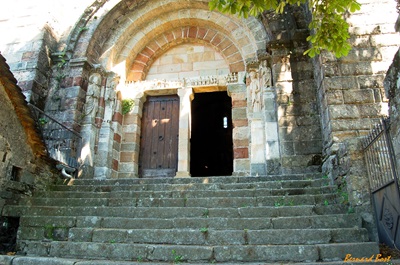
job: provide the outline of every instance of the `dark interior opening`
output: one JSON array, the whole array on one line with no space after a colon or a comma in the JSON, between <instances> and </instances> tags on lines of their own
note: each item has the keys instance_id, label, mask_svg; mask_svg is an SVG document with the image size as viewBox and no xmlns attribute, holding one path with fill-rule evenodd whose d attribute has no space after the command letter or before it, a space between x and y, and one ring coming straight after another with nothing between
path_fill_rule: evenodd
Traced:
<instances>
[{"instance_id":1,"label":"dark interior opening","mask_svg":"<svg viewBox=\"0 0 400 265\"><path fill-rule=\"evenodd\" d=\"M232 129L232 122L231 111L232 107L231 98L224 92L196 93L193 101L191 110L192 118L191 148L190 165L191 176L225 176L232 175L233 169L233 152Z\"/></svg>"},{"instance_id":2,"label":"dark interior opening","mask_svg":"<svg viewBox=\"0 0 400 265\"><path fill-rule=\"evenodd\" d=\"M10 180L15 181L21 182L21 178L22 168L16 167L18 166L13 166L12 169L11 173L11 177Z\"/></svg>"},{"instance_id":3,"label":"dark interior opening","mask_svg":"<svg viewBox=\"0 0 400 265\"><path fill-rule=\"evenodd\" d=\"M11 252L16 252L16 245L17 235L19 224L19 217L5 217L1 216L0 219L0 255L4 255Z\"/></svg>"}]
</instances>

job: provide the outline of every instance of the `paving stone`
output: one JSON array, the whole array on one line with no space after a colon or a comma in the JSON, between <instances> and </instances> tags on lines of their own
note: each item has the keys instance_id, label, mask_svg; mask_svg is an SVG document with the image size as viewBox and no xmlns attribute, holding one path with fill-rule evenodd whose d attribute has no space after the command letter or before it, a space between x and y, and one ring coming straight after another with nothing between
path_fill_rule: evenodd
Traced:
<instances>
[{"instance_id":1,"label":"paving stone","mask_svg":"<svg viewBox=\"0 0 400 265\"><path fill-rule=\"evenodd\" d=\"M278 245L274 246L219 246L214 248L216 262L225 262L234 260L240 262L268 261L270 262L279 261L283 262L286 261L300 262L301 261L317 261L319 258L318 249L314 246L303 245L299 246L287 246Z\"/></svg>"},{"instance_id":2,"label":"paving stone","mask_svg":"<svg viewBox=\"0 0 400 265\"><path fill-rule=\"evenodd\" d=\"M0 264L3 265L12 265L12 263L15 258L16 257L12 256L0 255Z\"/></svg>"},{"instance_id":3,"label":"paving stone","mask_svg":"<svg viewBox=\"0 0 400 265\"><path fill-rule=\"evenodd\" d=\"M165 246L155 245L150 247L151 248L147 257L148 260L171 261L179 262L186 261L211 261L213 257L213 248L204 246ZM181 258L178 257L181 256Z\"/></svg>"},{"instance_id":4,"label":"paving stone","mask_svg":"<svg viewBox=\"0 0 400 265\"><path fill-rule=\"evenodd\" d=\"M321 260L328 261L337 260L339 259L343 261L347 254L351 254L354 257L370 257L373 255L379 254L379 250L378 245L374 242L367 242L363 243L344 243L330 244L318 245L320 253Z\"/></svg>"},{"instance_id":5,"label":"paving stone","mask_svg":"<svg viewBox=\"0 0 400 265\"><path fill-rule=\"evenodd\" d=\"M74 265L76 264L76 260L72 260L56 258L42 257L17 257L12 261L12 265Z\"/></svg>"}]
</instances>

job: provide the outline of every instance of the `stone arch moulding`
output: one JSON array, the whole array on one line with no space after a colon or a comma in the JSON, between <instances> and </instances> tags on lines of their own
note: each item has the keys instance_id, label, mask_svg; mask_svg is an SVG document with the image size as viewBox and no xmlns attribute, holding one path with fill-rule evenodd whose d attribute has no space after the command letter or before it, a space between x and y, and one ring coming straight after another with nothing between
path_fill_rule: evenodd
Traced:
<instances>
[{"instance_id":1,"label":"stone arch moulding","mask_svg":"<svg viewBox=\"0 0 400 265\"><path fill-rule=\"evenodd\" d=\"M256 58L257 51L265 49L268 38L265 28L257 18L241 19L208 10L208 1L187 1L169 0L167 1L128 1L100 3L102 6L88 18L88 16L83 16L79 24L86 23L89 30L85 31L77 42L74 53L74 58L81 58L86 57L90 63L101 63L107 70L116 71L117 65L122 68L121 62L125 62L124 66L132 65L131 61L145 48L146 44L155 40L171 28L188 27L188 33L192 34L193 29L211 29L230 41L233 47L238 50L244 60ZM197 40L202 40L200 35ZM119 68L118 73L123 69ZM126 79L122 75L122 80Z\"/></svg>"},{"instance_id":2,"label":"stone arch moulding","mask_svg":"<svg viewBox=\"0 0 400 265\"><path fill-rule=\"evenodd\" d=\"M228 64L230 72L236 72L245 71L245 63L239 50L235 44L226 36L224 36L214 30L198 27L182 27L164 33L156 39L154 39L147 44L132 60L127 61L126 69L127 73L126 75L128 81L137 81L145 79L148 71L154 61L158 58L162 56L165 52L174 47L184 43L191 43L208 45L212 47L222 55ZM168 41L161 45L160 39Z\"/></svg>"},{"instance_id":3,"label":"stone arch moulding","mask_svg":"<svg viewBox=\"0 0 400 265\"><path fill-rule=\"evenodd\" d=\"M186 19L181 19L166 22L148 31L133 32L130 40L126 42L123 49L119 51L115 50L111 58L114 58L112 65L116 65L125 63L127 74L127 80L132 81L138 81L146 75L146 71L154 60L163 53L172 47L184 42L208 44L223 55L229 66L231 72L245 71L245 60L249 59L253 60L257 55L257 51L261 49L253 39L245 34L245 30L236 23L232 21L227 22L226 28L211 22L199 19L194 20ZM135 74L136 76L132 77L131 69L135 72L142 72L145 74ZM141 35L145 32L145 36Z\"/></svg>"}]
</instances>

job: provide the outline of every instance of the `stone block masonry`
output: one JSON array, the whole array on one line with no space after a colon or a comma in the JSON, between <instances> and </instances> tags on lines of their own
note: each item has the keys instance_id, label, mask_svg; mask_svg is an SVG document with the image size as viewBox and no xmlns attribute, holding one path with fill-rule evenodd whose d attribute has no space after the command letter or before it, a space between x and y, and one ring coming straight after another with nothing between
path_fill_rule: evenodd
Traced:
<instances>
[{"instance_id":1,"label":"stone block masonry","mask_svg":"<svg viewBox=\"0 0 400 265\"><path fill-rule=\"evenodd\" d=\"M324 172L328 172L339 185L346 183L352 205L369 205L367 173L366 174L360 140L381 117L388 114L388 99L383 87L383 77L390 61L397 49L400 38L394 31L393 24L397 20L396 2L366 1L361 3L361 10L349 17L352 50L347 57L337 59L331 54L323 53L318 60L314 60L315 74L318 86L318 100L320 104L323 138Z\"/></svg>"},{"instance_id":2,"label":"stone block masonry","mask_svg":"<svg viewBox=\"0 0 400 265\"><path fill-rule=\"evenodd\" d=\"M45 106L48 93L50 89L50 78L51 72L50 70L51 64L48 51L53 50L56 44L54 33L50 27L45 27L34 40L31 40L31 43L18 50L18 52L13 52L21 43L16 43L10 44L3 48L2 53L7 54L8 63L18 81L18 83L23 92L26 97L26 100L43 110Z\"/></svg>"},{"instance_id":3,"label":"stone block masonry","mask_svg":"<svg viewBox=\"0 0 400 265\"><path fill-rule=\"evenodd\" d=\"M228 85L228 94L231 98L232 102L232 110L233 138L234 169L235 174L242 175L246 175L250 173L250 159L249 155L250 133L248 118L247 113L247 88L245 84L238 84L234 85Z\"/></svg>"},{"instance_id":4,"label":"stone block masonry","mask_svg":"<svg viewBox=\"0 0 400 265\"><path fill-rule=\"evenodd\" d=\"M281 155L282 171L288 173L301 172L305 170L318 170L320 163L322 144L322 131L320 125L320 118L316 101L316 87L312 72L312 63L310 59L300 54L293 54L290 56L280 55L281 51L276 51L276 56L272 55L273 65L273 80L275 80L277 103L277 120Z\"/></svg>"}]
</instances>

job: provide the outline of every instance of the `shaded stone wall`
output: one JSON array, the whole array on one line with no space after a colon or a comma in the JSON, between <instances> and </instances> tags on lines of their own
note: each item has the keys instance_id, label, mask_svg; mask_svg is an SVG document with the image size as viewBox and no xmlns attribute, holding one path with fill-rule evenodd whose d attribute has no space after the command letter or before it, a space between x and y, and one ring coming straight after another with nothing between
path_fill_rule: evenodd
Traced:
<instances>
[{"instance_id":1,"label":"shaded stone wall","mask_svg":"<svg viewBox=\"0 0 400 265\"><path fill-rule=\"evenodd\" d=\"M286 13L278 15L271 11L264 14L264 25L269 28L272 39L266 48L270 53L270 63L272 67L272 81L275 92L276 102L276 118L278 123L281 169L277 172L288 173L319 172L321 167L322 153L322 134L318 103L316 97L317 93L312 61L309 57L303 55L304 51L308 49L308 44L305 40L309 33L307 26L307 12L304 6L286 7ZM276 162L273 167L277 168Z\"/></svg>"},{"instance_id":2,"label":"shaded stone wall","mask_svg":"<svg viewBox=\"0 0 400 265\"><path fill-rule=\"evenodd\" d=\"M35 126L21 91L16 85L11 73L9 73L2 56L0 54L0 70L1 74L0 79L0 151L0 215L5 204L16 204L21 197L30 196L35 189L45 189L55 181L57 173L53 163L46 159L44 145L35 130Z\"/></svg>"},{"instance_id":3,"label":"shaded stone wall","mask_svg":"<svg viewBox=\"0 0 400 265\"><path fill-rule=\"evenodd\" d=\"M315 74L318 87L318 100L321 112L324 149L323 148L324 162L323 169L324 173L330 175L339 186L346 186L351 205L368 205L370 200L369 185L360 140L380 117L388 113L387 104L388 100L384 93L383 84L384 75L390 64L399 42L399 37L394 31L394 23L397 18L395 1L373 1L361 1L362 6L361 10L348 18L351 36L350 42L353 48L347 57L339 59L330 54L324 53L314 60Z\"/></svg>"},{"instance_id":4,"label":"shaded stone wall","mask_svg":"<svg viewBox=\"0 0 400 265\"><path fill-rule=\"evenodd\" d=\"M400 56L399 52L397 52L394 59L392 64L387 74L385 81L385 87L390 97L390 109L389 113L390 121L390 133L392 138L393 148L395 153L395 157L396 163L397 169L396 167L397 172L400 172L400 166L399 168L400 162L400 111L399 113L400 105L400 95L399 91L400 87Z\"/></svg>"},{"instance_id":5,"label":"shaded stone wall","mask_svg":"<svg viewBox=\"0 0 400 265\"><path fill-rule=\"evenodd\" d=\"M400 49L395 54L392 64L388 70L387 74L384 81L384 84L386 95L390 100L389 103L390 131L393 147L395 154L396 168L397 172L400 172L400 95L399 91L400 87ZM399 32L400 28L400 17L399 15L396 25L396 31Z\"/></svg>"}]
</instances>

